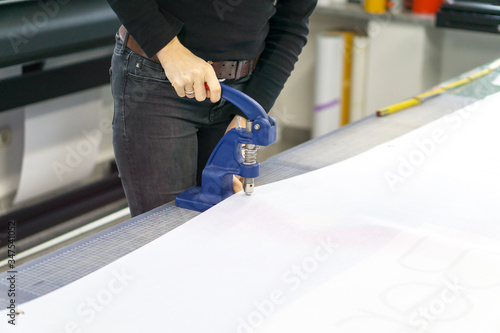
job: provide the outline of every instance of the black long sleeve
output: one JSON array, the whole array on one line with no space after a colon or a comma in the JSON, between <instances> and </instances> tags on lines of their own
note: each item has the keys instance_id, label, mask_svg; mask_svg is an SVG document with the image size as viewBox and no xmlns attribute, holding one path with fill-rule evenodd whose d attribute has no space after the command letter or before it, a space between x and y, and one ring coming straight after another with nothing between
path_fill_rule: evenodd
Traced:
<instances>
[{"instance_id":1,"label":"black long sleeve","mask_svg":"<svg viewBox=\"0 0 500 333\"><path fill-rule=\"evenodd\" d=\"M137 40L141 47L149 57L154 55L171 41L174 37L178 35L183 26L183 22L178 19L164 9L161 13L156 0L106 0L132 36Z\"/></svg>"},{"instance_id":2,"label":"black long sleeve","mask_svg":"<svg viewBox=\"0 0 500 333\"><path fill-rule=\"evenodd\" d=\"M148 56L153 56L177 35L180 42L196 55L208 61L253 59L260 54L259 61L245 92L259 102L266 111L270 110L289 76L307 39L309 17L316 5L317 0L277 0L275 5L273 0L134 0L107 0L124 25Z\"/></svg>"},{"instance_id":3,"label":"black long sleeve","mask_svg":"<svg viewBox=\"0 0 500 333\"><path fill-rule=\"evenodd\" d=\"M316 1L278 0L276 14L270 19L270 29L265 42L265 48L259 59L258 65L248 85L245 90L245 93L252 97L260 103L267 112L269 112L291 73L300 54L307 41L309 17L316 6Z\"/></svg>"}]
</instances>

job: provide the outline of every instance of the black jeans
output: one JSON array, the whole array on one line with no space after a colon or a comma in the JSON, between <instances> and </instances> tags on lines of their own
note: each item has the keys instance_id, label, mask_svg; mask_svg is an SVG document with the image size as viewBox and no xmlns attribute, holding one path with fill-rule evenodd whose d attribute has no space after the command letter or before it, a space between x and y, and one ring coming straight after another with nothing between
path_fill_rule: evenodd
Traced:
<instances>
[{"instance_id":1,"label":"black jeans","mask_svg":"<svg viewBox=\"0 0 500 333\"><path fill-rule=\"evenodd\" d=\"M114 102L113 133L113 142L116 160L119 172L132 215L135 216L173 200L177 194L189 188L200 184L202 171L213 149L224 134L227 127L234 116L228 107L228 103L223 100L214 104L207 100L199 102L194 99L179 98L168 80L160 64L138 55L125 46L117 35L111 68L111 83ZM236 89L243 89L250 77L245 77L237 81L225 81Z\"/></svg>"}]
</instances>

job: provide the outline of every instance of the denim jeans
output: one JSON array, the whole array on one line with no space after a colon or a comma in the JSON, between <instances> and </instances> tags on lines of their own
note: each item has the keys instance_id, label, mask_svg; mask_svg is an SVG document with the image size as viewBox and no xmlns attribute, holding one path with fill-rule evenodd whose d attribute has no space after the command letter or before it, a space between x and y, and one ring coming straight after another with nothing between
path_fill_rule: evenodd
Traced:
<instances>
[{"instance_id":1,"label":"denim jeans","mask_svg":"<svg viewBox=\"0 0 500 333\"><path fill-rule=\"evenodd\" d=\"M199 102L194 99L178 97L174 89L168 80L160 64L138 55L125 46L117 35L110 73L112 93L114 98L113 141L114 151L119 173L125 192L132 216L135 216L171 201L181 192L201 183L201 173L213 149L224 134L227 127L233 117L229 103L222 100L214 104L207 100ZM250 77L245 77L235 81L224 82L239 90L243 89Z\"/></svg>"}]
</instances>

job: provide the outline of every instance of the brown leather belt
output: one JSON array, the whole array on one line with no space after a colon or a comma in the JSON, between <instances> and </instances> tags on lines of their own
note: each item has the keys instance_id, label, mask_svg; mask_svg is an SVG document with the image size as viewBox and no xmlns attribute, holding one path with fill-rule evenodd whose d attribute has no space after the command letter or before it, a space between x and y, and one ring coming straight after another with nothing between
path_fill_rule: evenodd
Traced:
<instances>
[{"instance_id":1,"label":"brown leather belt","mask_svg":"<svg viewBox=\"0 0 500 333\"><path fill-rule=\"evenodd\" d=\"M213 67L218 78L221 79L227 79L236 80L241 78L252 73L256 66L259 57L252 60L226 61L209 62ZM160 63L158 58L156 55L150 58L144 52L135 39L129 34L127 40L126 46L134 52L141 56L156 62ZM121 40L124 41L126 33L127 32L123 24L119 29L119 35Z\"/></svg>"}]
</instances>

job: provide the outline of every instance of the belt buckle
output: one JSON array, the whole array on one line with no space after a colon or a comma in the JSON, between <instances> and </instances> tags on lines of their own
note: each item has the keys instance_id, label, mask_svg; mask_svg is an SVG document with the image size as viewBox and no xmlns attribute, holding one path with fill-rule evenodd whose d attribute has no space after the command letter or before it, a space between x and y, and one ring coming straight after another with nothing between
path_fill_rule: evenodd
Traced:
<instances>
[{"instance_id":1,"label":"belt buckle","mask_svg":"<svg viewBox=\"0 0 500 333\"><path fill-rule=\"evenodd\" d=\"M241 72L243 64L243 61L238 60L237 62L236 60L236 66L234 74L234 80L236 80L244 76Z\"/></svg>"},{"instance_id":2,"label":"belt buckle","mask_svg":"<svg viewBox=\"0 0 500 333\"><path fill-rule=\"evenodd\" d=\"M235 80L237 76L238 78L238 79L246 76L251 74L252 70L251 65L252 65L252 61L250 60L238 60L237 63L235 74Z\"/></svg>"}]
</instances>

